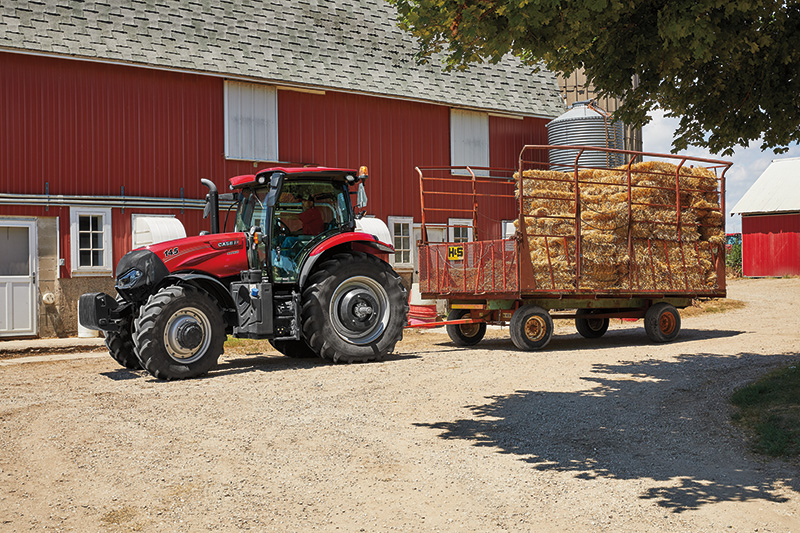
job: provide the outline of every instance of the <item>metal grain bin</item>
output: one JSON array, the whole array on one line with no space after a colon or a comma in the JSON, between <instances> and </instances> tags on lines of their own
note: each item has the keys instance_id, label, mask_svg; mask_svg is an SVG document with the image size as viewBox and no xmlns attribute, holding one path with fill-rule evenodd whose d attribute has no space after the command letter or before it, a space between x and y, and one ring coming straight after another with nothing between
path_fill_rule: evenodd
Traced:
<instances>
[{"instance_id":1,"label":"metal grain bin","mask_svg":"<svg viewBox=\"0 0 800 533\"><path fill-rule=\"evenodd\" d=\"M593 100L574 103L567 112L547 124L548 136L548 144L553 145L566 145L587 146L624 149L623 127L621 122L611 122L609 114L595 105ZM586 166L609 168L615 167L624 163L620 154L605 154L601 152L592 152L581 155L580 164ZM551 150L549 156L551 169L564 171L569 170L574 166L578 151L566 150Z\"/></svg>"}]
</instances>

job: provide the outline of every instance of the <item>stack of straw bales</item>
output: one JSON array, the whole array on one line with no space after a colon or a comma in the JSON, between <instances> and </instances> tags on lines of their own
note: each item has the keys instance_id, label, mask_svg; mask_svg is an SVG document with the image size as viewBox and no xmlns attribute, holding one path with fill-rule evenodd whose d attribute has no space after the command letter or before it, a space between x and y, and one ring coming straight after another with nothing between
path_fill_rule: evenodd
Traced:
<instances>
[{"instance_id":1,"label":"stack of straw bales","mask_svg":"<svg viewBox=\"0 0 800 533\"><path fill-rule=\"evenodd\" d=\"M578 195L573 174L555 171L525 171L522 180L525 233L533 264L537 288L569 291L576 289L575 246L577 205L580 205L581 271L579 289L654 291L706 291L717 286L712 249L724 245L723 218L719 203L719 182L713 173L705 168L682 167L662 162L645 162L631 166L629 191L627 167L578 171ZM516 174L518 196L521 178Z\"/></svg>"}]
</instances>

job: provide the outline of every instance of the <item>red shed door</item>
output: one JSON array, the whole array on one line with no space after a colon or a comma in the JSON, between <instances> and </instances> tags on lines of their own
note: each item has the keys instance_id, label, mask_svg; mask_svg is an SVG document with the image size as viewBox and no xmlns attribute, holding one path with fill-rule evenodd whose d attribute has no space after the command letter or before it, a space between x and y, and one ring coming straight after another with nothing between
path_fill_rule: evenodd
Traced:
<instances>
[{"instance_id":1,"label":"red shed door","mask_svg":"<svg viewBox=\"0 0 800 533\"><path fill-rule=\"evenodd\" d=\"M29 220L18 220L0 219L0 291L0 337L36 335L37 331L36 314L36 283L35 278L37 257L36 240L36 222Z\"/></svg>"}]
</instances>

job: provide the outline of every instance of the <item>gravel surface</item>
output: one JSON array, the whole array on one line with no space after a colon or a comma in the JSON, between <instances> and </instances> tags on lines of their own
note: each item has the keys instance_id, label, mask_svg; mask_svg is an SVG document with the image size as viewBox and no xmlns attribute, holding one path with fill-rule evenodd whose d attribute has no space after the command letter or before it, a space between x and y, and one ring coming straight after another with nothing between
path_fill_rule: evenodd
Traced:
<instances>
[{"instance_id":1,"label":"gravel surface","mask_svg":"<svg viewBox=\"0 0 800 533\"><path fill-rule=\"evenodd\" d=\"M746 307L724 313L684 317L681 337L669 345L650 345L640 323L614 321L605 338L584 340L564 321L545 352L516 352L505 329L491 329L487 339L472 350L453 347L443 331L408 332L396 355L386 362L355 365L331 365L319 360L291 360L268 350L254 355L226 354L209 377L181 382L159 382L143 372L126 371L108 357L43 358L0 367L0 530L143 531L252 530L267 531L757 531L800 531L800 464L752 456L740 431L729 423L728 394L769 369L800 359L799 278L732 281L728 297L746 302Z\"/></svg>"}]
</instances>

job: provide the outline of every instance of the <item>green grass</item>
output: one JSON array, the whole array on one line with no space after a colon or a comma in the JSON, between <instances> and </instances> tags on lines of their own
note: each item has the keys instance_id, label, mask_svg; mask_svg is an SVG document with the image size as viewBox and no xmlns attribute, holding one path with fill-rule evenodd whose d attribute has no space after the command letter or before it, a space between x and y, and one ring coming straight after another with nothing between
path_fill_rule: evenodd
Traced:
<instances>
[{"instance_id":1,"label":"green grass","mask_svg":"<svg viewBox=\"0 0 800 533\"><path fill-rule=\"evenodd\" d=\"M796 363L774 371L764 376L755 382L734 392L731 398L731 403L738 408L733 417L734 421L753 434L752 448L755 452L770 456L795 457L800 456L800 365Z\"/></svg>"}]
</instances>

